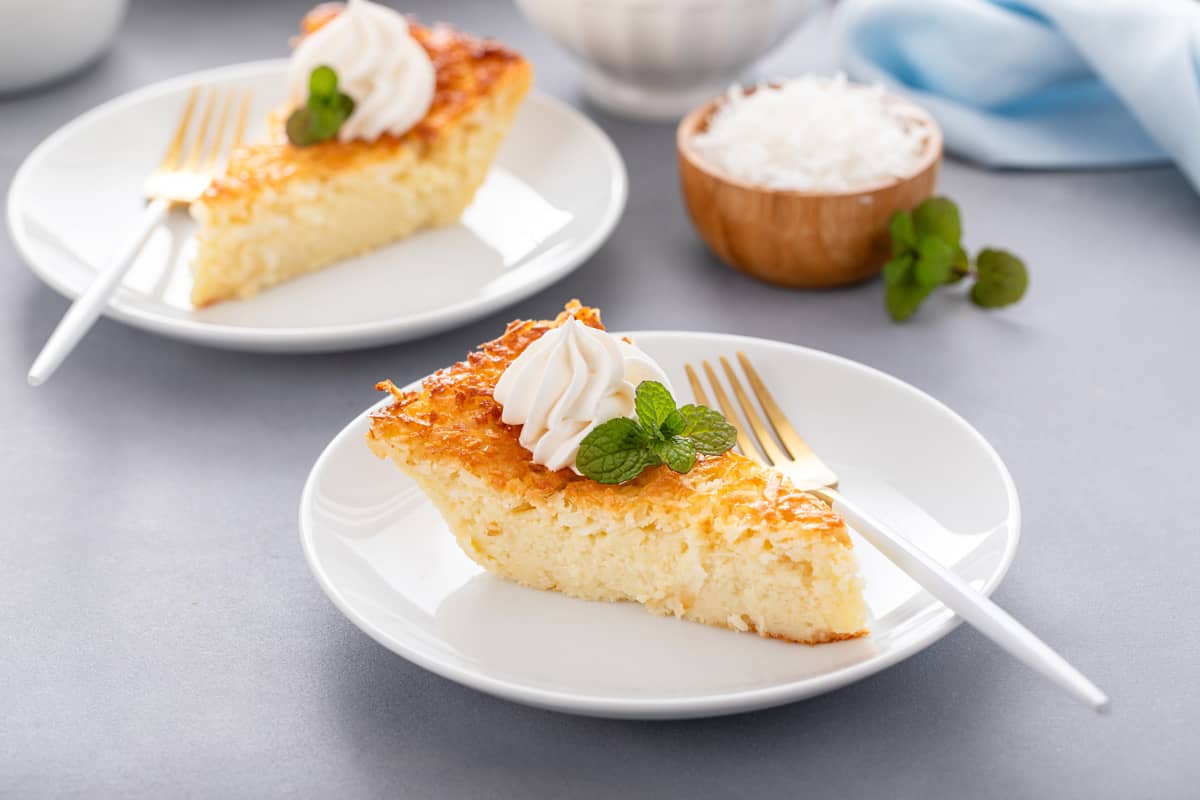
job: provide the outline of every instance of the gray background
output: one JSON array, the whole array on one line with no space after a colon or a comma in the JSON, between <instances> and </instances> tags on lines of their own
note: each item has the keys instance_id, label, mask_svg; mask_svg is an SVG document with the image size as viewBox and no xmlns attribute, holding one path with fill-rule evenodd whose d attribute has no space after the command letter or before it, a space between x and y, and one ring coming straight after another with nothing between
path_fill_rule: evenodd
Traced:
<instances>
[{"instance_id":1,"label":"gray background","mask_svg":"<svg viewBox=\"0 0 1200 800\"><path fill-rule=\"evenodd\" d=\"M612 240L575 275L539 295L465 328L412 344L339 355L258 356L197 349L102 320L53 381L36 391L23 383L27 366L67 305L20 264L7 235L0 236L0 719L0 793L16 797L87 795L229 797L270 795L460 797L1200 797L1200 639L1196 619L1200 539L1195 521L1200 293L1200 199L1174 168L1067 174L989 173L957 162L946 165L941 188L963 206L969 246L1004 245L1025 256L1033 272L1030 296L1013 310L983 314L948 292L903 328L886 320L879 284L823 293L786 292L741 278L708 257L688 228L676 188L672 127L627 123L587 109L621 148L631 176L629 207ZM1097 718L966 628L879 676L815 700L751 715L680 723L635 723L576 718L514 706L430 675L375 644L337 613L306 570L295 529L298 497L310 464L340 426L375 398L371 384L382 375L408 382L460 356L515 316L545 316L573 295L602 307L614 328L698 328L770 337L828 350L889 371L949 403L992 440L1013 471L1025 508L1023 545L996 598L1112 693L1113 712ZM21 159L45 135L83 110L129 89L195 69L282 54L306 2L136 2L115 51L86 74L47 91L0 99L0 182L6 187ZM501 1L430 2L409 7L509 41L533 58L540 89L580 105L574 65ZM761 66L766 75L830 67L826 20L819 19Z\"/></svg>"}]
</instances>

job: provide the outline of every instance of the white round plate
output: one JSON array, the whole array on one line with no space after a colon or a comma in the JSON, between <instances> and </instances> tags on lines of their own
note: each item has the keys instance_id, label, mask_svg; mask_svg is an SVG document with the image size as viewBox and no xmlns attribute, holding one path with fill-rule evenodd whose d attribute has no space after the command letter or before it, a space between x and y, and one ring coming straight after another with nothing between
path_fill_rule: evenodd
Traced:
<instances>
[{"instance_id":1,"label":"white round plate","mask_svg":"<svg viewBox=\"0 0 1200 800\"><path fill-rule=\"evenodd\" d=\"M854 535L871 615L871 636L859 640L809 647L650 614L636 604L594 603L521 587L489 574L460 552L437 511L419 490L391 464L377 459L366 447L367 411L337 436L317 460L302 495L300 517L303 546L312 570L336 606L369 636L410 661L457 682L514 701L571 713L622 718L679 718L727 714L778 705L830 691L888 667L939 640L959 619ZM745 350L803 435L840 475L842 492L864 502L978 589L990 593L1003 577L1016 550L1019 532L1019 503L1012 480L998 455L978 432L943 404L895 378L852 361L789 344L727 335L644 331L630 335L666 369L675 387L688 387L682 364Z\"/></svg>"},{"instance_id":2,"label":"white round plate","mask_svg":"<svg viewBox=\"0 0 1200 800\"><path fill-rule=\"evenodd\" d=\"M570 273L606 240L624 210L627 184L624 165L612 142L588 119L557 100L533 91L524 103L484 185L457 225L421 233L401 242L265 291L247 301L230 301L197 311L189 303L194 225L186 211L174 211L169 222L154 233L106 310L111 317L158 334L225 348L264 351L329 351L404 341L466 323L533 294ZM261 120L284 100L286 61L277 60L230 66L166 81L110 101L67 124L35 149L18 171L9 194L8 219L16 247L38 276L62 294L75 298L134 225L143 206L141 183L161 157L190 88L197 85L220 85L253 90L252 120Z\"/></svg>"}]
</instances>

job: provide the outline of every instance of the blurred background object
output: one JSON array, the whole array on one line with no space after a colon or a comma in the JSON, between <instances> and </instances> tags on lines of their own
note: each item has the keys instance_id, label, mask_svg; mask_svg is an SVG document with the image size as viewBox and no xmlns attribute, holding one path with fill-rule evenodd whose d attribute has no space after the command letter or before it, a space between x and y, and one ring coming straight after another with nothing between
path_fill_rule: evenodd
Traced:
<instances>
[{"instance_id":1,"label":"blurred background object","mask_svg":"<svg viewBox=\"0 0 1200 800\"><path fill-rule=\"evenodd\" d=\"M1107 0L1101 4L1068 0L1025 0L1020 5L1002 0L845 0L837 9L837 44L848 72L859 80L883 84L930 109L943 128L948 151L988 166L1049 169L1108 167L1175 161L1196 187L1200 182L1200 3L1171 0Z\"/></svg>"},{"instance_id":2,"label":"blurred background object","mask_svg":"<svg viewBox=\"0 0 1200 800\"><path fill-rule=\"evenodd\" d=\"M583 61L585 89L590 99L603 108L626 116L654 120L678 120L686 111L720 93L737 80L742 71L789 36L801 22L824 4L820 0L567 0L516 0L516 4L530 21Z\"/></svg>"},{"instance_id":3,"label":"blurred background object","mask_svg":"<svg viewBox=\"0 0 1200 800\"><path fill-rule=\"evenodd\" d=\"M114 37L125 14L128 0L3 0L0 4L0 92L9 92L38 86L69 74L91 62L107 49Z\"/></svg>"}]
</instances>

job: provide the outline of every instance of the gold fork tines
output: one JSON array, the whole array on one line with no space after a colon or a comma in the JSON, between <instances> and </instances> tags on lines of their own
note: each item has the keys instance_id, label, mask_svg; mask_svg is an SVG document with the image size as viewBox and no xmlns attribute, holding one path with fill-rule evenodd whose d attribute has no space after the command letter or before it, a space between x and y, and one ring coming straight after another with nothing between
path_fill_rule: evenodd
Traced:
<instances>
[{"instance_id":1,"label":"gold fork tines","mask_svg":"<svg viewBox=\"0 0 1200 800\"><path fill-rule=\"evenodd\" d=\"M248 115L251 103L252 95L251 90L246 90L243 94L238 116L234 132L234 137L231 146L231 150L240 146L244 138Z\"/></svg>"},{"instance_id":2,"label":"gold fork tines","mask_svg":"<svg viewBox=\"0 0 1200 800\"><path fill-rule=\"evenodd\" d=\"M753 432L758 444L768 463L773 464L780 464L790 460L776 443L767 427L763 422L746 393L737 375L734 371L730 363L725 357L721 356L720 361L727 378L740 405L745 419Z\"/></svg>"},{"instance_id":3,"label":"gold fork tines","mask_svg":"<svg viewBox=\"0 0 1200 800\"><path fill-rule=\"evenodd\" d=\"M200 95L201 89L197 87L192 89L189 94L178 124L169 144L168 148L157 170L173 171L178 168L179 158L183 151L195 106Z\"/></svg>"},{"instance_id":4,"label":"gold fork tines","mask_svg":"<svg viewBox=\"0 0 1200 800\"><path fill-rule=\"evenodd\" d=\"M738 448L746 457L762 461L755 446L746 433L742 425L738 424L735 411L708 361L703 361L703 367L713 387L720 408L725 417L734 425L737 435ZM691 365L685 365L685 369L688 373L699 405L711 406L702 388L696 391L699 384Z\"/></svg>"},{"instance_id":5,"label":"gold fork tines","mask_svg":"<svg viewBox=\"0 0 1200 800\"><path fill-rule=\"evenodd\" d=\"M220 117L215 130L213 140L207 156L204 160L204 167L210 173L214 172L219 158L222 153L222 148L225 131L232 106L235 100L235 93L230 92L221 105Z\"/></svg>"},{"instance_id":6,"label":"gold fork tines","mask_svg":"<svg viewBox=\"0 0 1200 800\"><path fill-rule=\"evenodd\" d=\"M201 116L197 133L192 139L192 145L184 169L194 171L201 168L201 154L204 148L210 127L211 118L218 99L219 90L214 88L208 92L208 99ZM220 135L219 129L216 135Z\"/></svg>"},{"instance_id":7,"label":"gold fork tines","mask_svg":"<svg viewBox=\"0 0 1200 800\"><path fill-rule=\"evenodd\" d=\"M707 360L702 362L703 369L722 412L737 431L738 448L743 455L765 465L785 470L797 485L803 488L837 487L837 476L815 453L794 428L744 352L736 354L759 406L754 403L730 361L724 356L719 357L725 376L740 407L740 415L729 398L716 372ZM709 406L708 396L696 372L690 364L684 365L697 402Z\"/></svg>"},{"instance_id":8,"label":"gold fork tines","mask_svg":"<svg viewBox=\"0 0 1200 800\"><path fill-rule=\"evenodd\" d=\"M243 140L251 97L250 92L224 89L217 87L206 90L197 87L188 94L176 128L160 163L147 179L144 190L148 199L161 200L173 205L190 203L197 198L217 171L221 161ZM234 106L239 109L234 119Z\"/></svg>"},{"instance_id":9,"label":"gold fork tines","mask_svg":"<svg viewBox=\"0 0 1200 800\"><path fill-rule=\"evenodd\" d=\"M810 447L794 428L744 352L739 351L736 356L748 380L766 415L787 451L793 459L817 458Z\"/></svg>"}]
</instances>

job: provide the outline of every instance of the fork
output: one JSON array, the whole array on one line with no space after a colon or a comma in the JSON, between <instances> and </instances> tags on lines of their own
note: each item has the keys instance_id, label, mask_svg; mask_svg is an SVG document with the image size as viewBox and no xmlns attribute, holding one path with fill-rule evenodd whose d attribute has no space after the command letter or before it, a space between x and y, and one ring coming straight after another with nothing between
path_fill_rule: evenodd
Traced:
<instances>
[{"instance_id":1,"label":"fork","mask_svg":"<svg viewBox=\"0 0 1200 800\"><path fill-rule=\"evenodd\" d=\"M706 360L701 364L724 415L736 429L738 447L744 456L785 473L797 488L823 498L870 543L932 595L998 645L1095 710L1105 712L1110 704L1107 696L1086 677L1009 614L899 533L895 532L859 504L838 491L836 473L823 462L796 431L746 355L739 351L736 356L771 428L764 423L728 359L720 355L719 360L753 438L742 423L711 364ZM704 387L691 363L684 366L697 403L710 406Z\"/></svg>"},{"instance_id":2,"label":"fork","mask_svg":"<svg viewBox=\"0 0 1200 800\"><path fill-rule=\"evenodd\" d=\"M215 174L223 155L237 147L243 139L251 97L250 91L209 89L205 102L201 103L202 88L196 87L189 94L178 123L162 160L145 181L143 191L148 202L135 228L87 288L74 302L56 327L32 365L27 377L30 385L39 386L52 375L96 321L145 242L173 208L189 204L199 197ZM225 132L232 124L232 135L227 149L224 145ZM201 104L202 108L198 123L192 131L192 120ZM214 126L211 121L219 105L221 115Z\"/></svg>"}]
</instances>

